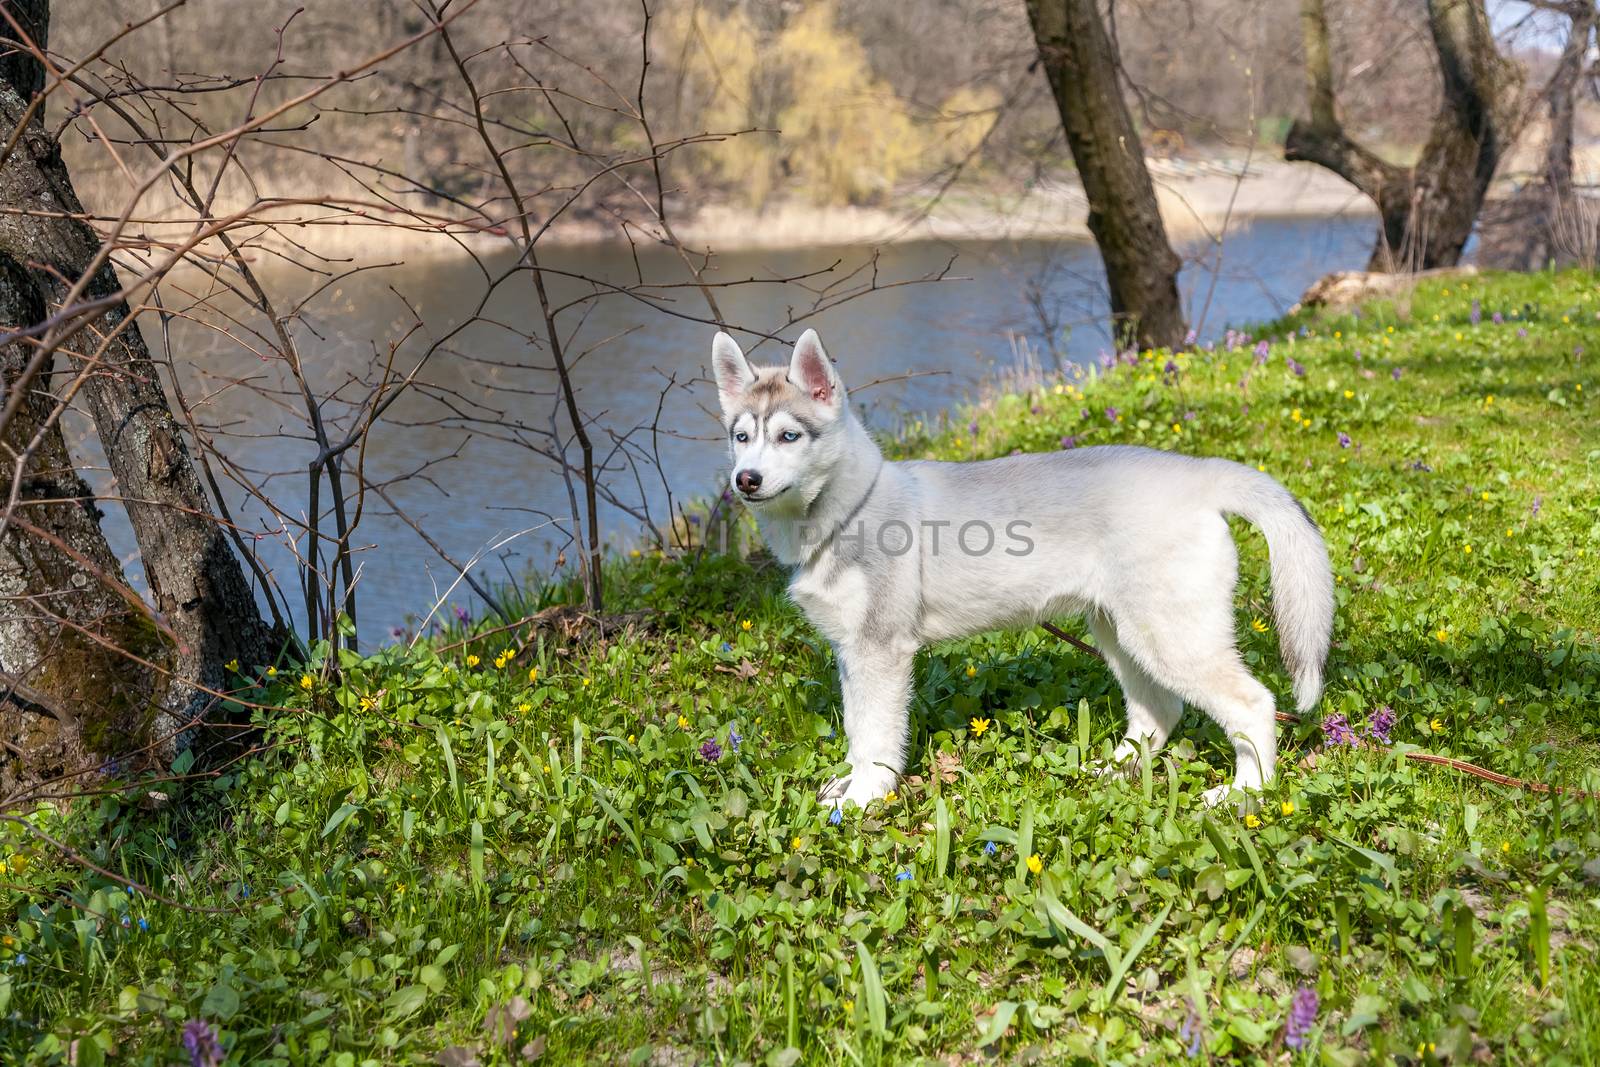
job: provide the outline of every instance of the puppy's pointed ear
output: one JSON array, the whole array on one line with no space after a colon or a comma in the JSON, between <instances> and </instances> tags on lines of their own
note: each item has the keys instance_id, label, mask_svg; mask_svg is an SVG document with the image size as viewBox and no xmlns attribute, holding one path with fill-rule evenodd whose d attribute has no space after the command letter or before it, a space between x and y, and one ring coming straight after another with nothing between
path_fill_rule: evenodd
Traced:
<instances>
[{"instance_id":1,"label":"puppy's pointed ear","mask_svg":"<svg viewBox=\"0 0 1600 1067\"><path fill-rule=\"evenodd\" d=\"M845 394L842 385L815 330L807 329L796 343L787 376L791 382L803 389L817 402L835 410L841 410Z\"/></svg>"},{"instance_id":2,"label":"puppy's pointed ear","mask_svg":"<svg viewBox=\"0 0 1600 1067\"><path fill-rule=\"evenodd\" d=\"M714 337L712 349L713 372L718 388L721 405L725 413L733 409L748 388L755 380L755 374L737 342L728 333L719 331Z\"/></svg>"}]
</instances>

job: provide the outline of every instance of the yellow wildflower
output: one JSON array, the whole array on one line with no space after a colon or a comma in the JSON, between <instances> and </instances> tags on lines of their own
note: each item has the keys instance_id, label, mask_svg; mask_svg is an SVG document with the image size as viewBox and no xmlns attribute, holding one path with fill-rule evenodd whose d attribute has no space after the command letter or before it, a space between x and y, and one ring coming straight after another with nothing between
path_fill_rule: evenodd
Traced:
<instances>
[{"instance_id":1,"label":"yellow wildflower","mask_svg":"<svg viewBox=\"0 0 1600 1067\"><path fill-rule=\"evenodd\" d=\"M1347 389L1343 391L1345 399L1352 399L1355 395L1352 390Z\"/></svg>"},{"instance_id":2,"label":"yellow wildflower","mask_svg":"<svg viewBox=\"0 0 1600 1067\"><path fill-rule=\"evenodd\" d=\"M1472 554L1472 546L1469 544L1463 546L1463 550L1464 554Z\"/></svg>"},{"instance_id":3,"label":"yellow wildflower","mask_svg":"<svg viewBox=\"0 0 1600 1067\"><path fill-rule=\"evenodd\" d=\"M511 658L510 652L502 652L494 658L494 664L497 669L502 669Z\"/></svg>"},{"instance_id":4,"label":"yellow wildflower","mask_svg":"<svg viewBox=\"0 0 1600 1067\"><path fill-rule=\"evenodd\" d=\"M898 798L897 791L891 790L883 797L883 804L888 805L894 803Z\"/></svg>"},{"instance_id":5,"label":"yellow wildflower","mask_svg":"<svg viewBox=\"0 0 1600 1067\"><path fill-rule=\"evenodd\" d=\"M1181 435L1182 431L1181 424L1174 422L1171 427L1173 434Z\"/></svg>"},{"instance_id":6,"label":"yellow wildflower","mask_svg":"<svg viewBox=\"0 0 1600 1067\"><path fill-rule=\"evenodd\" d=\"M520 703L516 706L516 710L520 713L528 713L531 709L531 705L527 703Z\"/></svg>"},{"instance_id":7,"label":"yellow wildflower","mask_svg":"<svg viewBox=\"0 0 1600 1067\"><path fill-rule=\"evenodd\" d=\"M1481 500L1485 501L1489 501L1491 498L1491 494L1487 490L1483 490L1480 495Z\"/></svg>"},{"instance_id":8,"label":"yellow wildflower","mask_svg":"<svg viewBox=\"0 0 1600 1067\"><path fill-rule=\"evenodd\" d=\"M842 1002L843 1010L848 1014L853 1014L854 1008L854 1003L853 999L847 999Z\"/></svg>"},{"instance_id":9,"label":"yellow wildflower","mask_svg":"<svg viewBox=\"0 0 1600 1067\"><path fill-rule=\"evenodd\" d=\"M975 717L970 720L970 724L971 731L974 737L981 737L984 732L990 727L991 720L987 718L979 718Z\"/></svg>"},{"instance_id":10,"label":"yellow wildflower","mask_svg":"<svg viewBox=\"0 0 1600 1067\"><path fill-rule=\"evenodd\" d=\"M269 677L275 677L278 673L275 666L268 666L266 673Z\"/></svg>"},{"instance_id":11,"label":"yellow wildflower","mask_svg":"<svg viewBox=\"0 0 1600 1067\"><path fill-rule=\"evenodd\" d=\"M802 847L802 839L797 835L791 840L791 850L798 852Z\"/></svg>"},{"instance_id":12,"label":"yellow wildflower","mask_svg":"<svg viewBox=\"0 0 1600 1067\"><path fill-rule=\"evenodd\" d=\"M308 674L303 674L300 679L300 685L303 690L310 690L314 684L314 678Z\"/></svg>"},{"instance_id":13,"label":"yellow wildflower","mask_svg":"<svg viewBox=\"0 0 1600 1067\"><path fill-rule=\"evenodd\" d=\"M7 948L10 948L14 946L16 942L14 937L10 935L5 935L0 938L0 944Z\"/></svg>"},{"instance_id":14,"label":"yellow wildflower","mask_svg":"<svg viewBox=\"0 0 1600 1067\"><path fill-rule=\"evenodd\" d=\"M1293 814L1296 809L1295 805L1291 800L1286 800L1281 803L1280 809L1283 816L1288 816Z\"/></svg>"},{"instance_id":15,"label":"yellow wildflower","mask_svg":"<svg viewBox=\"0 0 1600 1067\"><path fill-rule=\"evenodd\" d=\"M1247 813L1244 818L1245 825L1252 829L1257 828L1261 825L1261 821L1254 813Z\"/></svg>"},{"instance_id":16,"label":"yellow wildflower","mask_svg":"<svg viewBox=\"0 0 1600 1067\"><path fill-rule=\"evenodd\" d=\"M1036 875L1041 873L1043 868L1042 858L1036 853L1029 856L1026 861L1026 865L1029 871Z\"/></svg>"},{"instance_id":17,"label":"yellow wildflower","mask_svg":"<svg viewBox=\"0 0 1600 1067\"><path fill-rule=\"evenodd\" d=\"M1446 727L1438 717L1434 717L1430 721L1429 725L1430 729L1433 733L1443 733Z\"/></svg>"},{"instance_id":18,"label":"yellow wildflower","mask_svg":"<svg viewBox=\"0 0 1600 1067\"><path fill-rule=\"evenodd\" d=\"M677 718L677 724L680 729L686 729L689 727L690 723L686 716L679 714Z\"/></svg>"},{"instance_id":19,"label":"yellow wildflower","mask_svg":"<svg viewBox=\"0 0 1600 1067\"><path fill-rule=\"evenodd\" d=\"M588 677L584 677L581 681L581 685L584 689L591 685L591 679Z\"/></svg>"},{"instance_id":20,"label":"yellow wildflower","mask_svg":"<svg viewBox=\"0 0 1600 1067\"><path fill-rule=\"evenodd\" d=\"M1251 629L1258 633L1266 633L1270 627L1259 617L1254 617L1251 622Z\"/></svg>"},{"instance_id":21,"label":"yellow wildflower","mask_svg":"<svg viewBox=\"0 0 1600 1067\"><path fill-rule=\"evenodd\" d=\"M636 741L636 735L630 733L627 740L630 745L634 744Z\"/></svg>"},{"instance_id":22,"label":"yellow wildflower","mask_svg":"<svg viewBox=\"0 0 1600 1067\"><path fill-rule=\"evenodd\" d=\"M1448 642L1448 632L1446 628L1441 628L1436 631L1435 636L1438 641L1443 642Z\"/></svg>"},{"instance_id":23,"label":"yellow wildflower","mask_svg":"<svg viewBox=\"0 0 1600 1067\"><path fill-rule=\"evenodd\" d=\"M1502 853L1508 854L1511 850L1511 845L1509 841L1503 841L1501 847Z\"/></svg>"},{"instance_id":24,"label":"yellow wildflower","mask_svg":"<svg viewBox=\"0 0 1600 1067\"><path fill-rule=\"evenodd\" d=\"M969 663L966 669L966 676L969 678L975 677L978 672L976 667Z\"/></svg>"},{"instance_id":25,"label":"yellow wildflower","mask_svg":"<svg viewBox=\"0 0 1600 1067\"><path fill-rule=\"evenodd\" d=\"M746 632L749 632L752 628L752 620L746 619L741 622L741 629Z\"/></svg>"},{"instance_id":26,"label":"yellow wildflower","mask_svg":"<svg viewBox=\"0 0 1600 1067\"><path fill-rule=\"evenodd\" d=\"M480 662L480 658L474 654L469 654L465 660L466 664L469 668L478 666Z\"/></svg>"},{"instance_id":27,"label":"yellow wildflower","mask_svg":"<svg viewBox=\"0 0 1600 1067\"><path fill-rule=\"evenodd\" d=\"M239 670L239 661L237 658L233 658L225 664L225 669L231 673L237 673Z\"/></svg>"},{"instance_id":28,"label":"yellow wildflower","mask_svg":"<svg viewBox=\"0 0 1600 1067\"><path fill-rule=\"evenodd\" d=\"M529 669L528 678L530 684L537 682L539 670L536 666Z\"/></svg>"}]
</instances>

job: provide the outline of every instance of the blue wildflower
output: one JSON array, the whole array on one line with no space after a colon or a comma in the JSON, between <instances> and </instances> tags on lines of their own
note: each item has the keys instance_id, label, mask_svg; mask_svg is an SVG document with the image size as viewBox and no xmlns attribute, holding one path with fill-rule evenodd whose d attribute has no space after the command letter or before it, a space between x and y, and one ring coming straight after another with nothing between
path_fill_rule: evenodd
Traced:
<instances>
[{"instance_id":1,"label":"blue wildflower","mask_svg":"<svg viewBox=\"0 0 1600 1067\"><path fill-rule=\"evenodd\" d=\"M997 844L993 841L988 841L983 848L986 855L993 856L997 850Z\"/></svg>"},{"instance_id":2,"label":"blue wildflower","mask_svg":"<svg viewBox=\"0 0 1600 1067\"><path fill-rule=\"evenodd\" d=\"M896 881L901 882L911 881L913 875L910 870L902 870L895 875Z\"/></svg>"},{"instance_id":3,"label":"blue wildflower","mask_svg":"<svg viewBox=\"0 0 1600 1067\"><path fill-rule=\"evenodd\" d=\"M731 749L735 752L739 751L742 740L742 736L736 731L730 729L729 742Z\"/></svg>"},{"instance_id":4,"label":"blue wildflower","mask_svg":"<svg viewBox=\"0 0 1600 1067\"><path fill-rule=\"evenodd\" d=\"M144 917L140 917L138 920L138 925L141 932L148 932L149 928L150 928L148 919Z\"/></svg>"},{"instance_id":5,"label":"blue wildflower","mask_svg":"<svg viewBox=\"0 0 1600 1067\"><path fill-rule=\"evenodd\" d=\"M1186 1000L1187 1012L1184 1021L1179 1030L1179 1037L1186 1042L1186 1055L1191 1058L1197 1057L1202 1049L1203 1027L1193 1004L1192 1000Z\"/></svg>"},{"instance_id":6,"label":"blue wildflower","mask_svg":"<svg viewBox=\"0 0 1600 1067\"><path fill-rule=\"evenodd\" d=\"M1341 448L1351 448L1352 440L1346 432L1340 431L1337 436L1339 444Z\"/></svg>"},{"instance_id":7,"label":"blue wildflower","mask_svg":"<svg viewBox=\"0 0 1600 1067\"><path fill-rule=\"evenodd\" d=\"M837 826L842 822L842 808L835 807L828 818L829 824Z\"/></svg>"},{"instance_id":8,"label":"blue wildflower","mask_svg":"<svg viewBox=\"0 0 1600 1067\"><path fill-rule=\"evenodd\" d=\"M1472 302L1469 318L1472 325L1475 326L1479 325L1482 317L1481 312L1481 301L1475 298Z\"/></svg>"}]
</instances>

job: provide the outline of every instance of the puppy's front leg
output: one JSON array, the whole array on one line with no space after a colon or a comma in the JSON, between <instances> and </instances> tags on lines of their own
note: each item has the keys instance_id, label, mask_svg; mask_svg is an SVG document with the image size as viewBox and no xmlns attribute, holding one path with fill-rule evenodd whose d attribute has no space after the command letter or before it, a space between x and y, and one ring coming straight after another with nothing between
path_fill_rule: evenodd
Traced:
<instances>
[{"instance_id":1,"label":"puppy's front leg","mask_svg":"<svg viewBox=\"0 0 1600 1067\"><path fill-rule=\"evenodd\" d=\"M836 649L841 677L844 723L849 746L847 758L852 771L846 779L834 781L823 789L821 798L839 805L852 802L862 807L886 795L894 786L905 762L915 642L898 639L840 644Z\"/></svg>"}]
</instances>

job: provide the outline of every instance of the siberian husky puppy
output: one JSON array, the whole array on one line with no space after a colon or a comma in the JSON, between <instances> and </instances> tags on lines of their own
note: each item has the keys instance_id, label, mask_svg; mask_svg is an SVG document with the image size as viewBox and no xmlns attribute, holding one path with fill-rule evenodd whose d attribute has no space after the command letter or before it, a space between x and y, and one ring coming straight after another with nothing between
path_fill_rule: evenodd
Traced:
<instances>
[{"instance_id":1,"label":"siberian husky puppy","mask_svg":"<svg viewBox=\"0 0 1600 1067\"><path fill-rule=\"evenodd\" d=\"M1293 677L1297 708L1308 711L1320 696L1333 619L1333 583L1326 547L1313 520L1293 496L1270 476L1233 462L1126 446L1102 446L973 462L888 462L848 405L844 387L814 330L800 336L788 366L753 367L728 333L715 334L713 366L732 457L732 491L753 512L772 551L793 570L788 592L832 646L839 664L850 773L823 786L823 799L864 806L889 792L905 765L914 655L928 643L1082 614L1123 691L1129 727L1113 756L1121 762L1164 744L1188 701L1220 724L1236 748L1236 778L1204 794L1214 805L1236 790L1257 790L1274 776L1275 736L1274 697L1244 666L1235 647L1233 602L1238 561L1225 516L1240 515L1262 530L1269 546L1274 607L1283 659Z\"/></svg>"}]
</instances>

